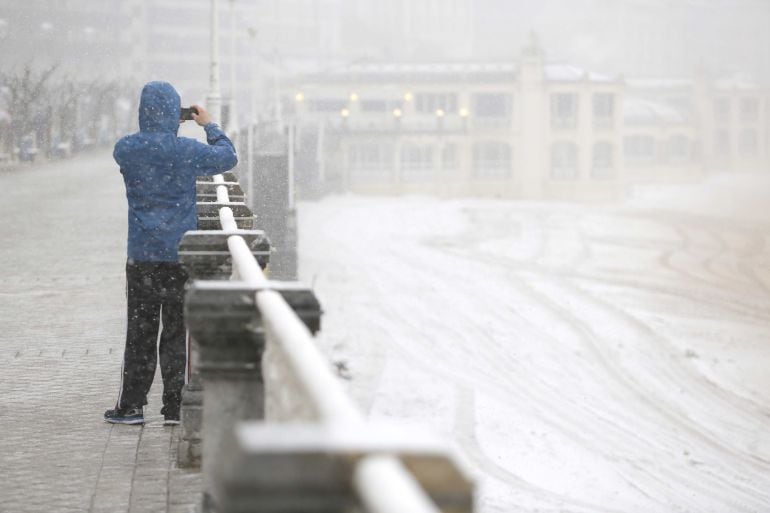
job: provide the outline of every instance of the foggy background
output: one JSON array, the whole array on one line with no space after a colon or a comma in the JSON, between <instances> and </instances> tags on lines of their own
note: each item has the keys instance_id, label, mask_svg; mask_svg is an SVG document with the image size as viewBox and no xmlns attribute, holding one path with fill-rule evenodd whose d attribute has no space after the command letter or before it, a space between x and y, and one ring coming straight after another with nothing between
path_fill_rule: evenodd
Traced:
<instances>
[{"instance_id":1,"label":"foggy background","mask_svg":"<svg viewBox=\"0 0 770 513\"><path fill-rule=\"evenodd\" d=\"M257 52L262 58L289 61L311 60L319 67L362 60L429 61L514 60L532 32L536 33L551 59L602 71L640 77L690 77L701 67L717 76L743 73L766 84L770 77L770 37L766 28L770 7L764 0L558 0L543 2L527 0L431 0L377 2L372 0L236 0L239 56ZM0 37L3 47L3 69L9 70L29 62L41 67L55 63L89 76L130 79L140 83L159 76L190 83L197 95L206 90L208 75L209 2L205 0L131 0L113 3L79 0L61 2L34 0L23 2L4 2L0 10ZM227 37L227 0L221 0L223 37ZM258 31L253 45L249 44L248 27ZM225 62L229 51L226 42L222 47ZM227 77L227 61L222 70Z\"/></svg>"},{"instance_id":2,"label":"foggy background","mask_svg":"<svg viewBox=\"0 0 770 513\"><path fill-rule=\"evenodd\" d=\"M394 419L430 426L450 441L479 484L478 503L481 513L558 511L754 513L770 505L770 389L766 362L770 360L770 205L770 0L219 0L222 124L236 144L240 163L235 171L261 224L275 246L270 272L279 277L279 258L287 257L286 275L312 284L325 313L318 340L370 419ZM9 302L7 360L16 365L7 382L28 415L3 419L5 452L16 454L22 481L25 461L40 462L58 482L63 468L49 465L47 453L32 460L16 448L57 391L69 410L68 386L25 382L35 361L15 357L27 351L29 311L38 309L69 332L41 323L34 343L63 356L86 320L102 330L78 346L98 370L80 410L99 410L105 382L118 378L119 350L102 359L106 339L117 348L123 340L123 190L110 151L117 138L136 130L139 92L147 80L169 80L181 94L183 105L205 102L210 89L210 0L0 0L0 175L9 185L7 237L4 293L26 295L28 302ZM75 267L87 277L79 289L38 290ZM26 488L0 479L0 495L18 492L17 504L26 504ZM104 454L100 428L77 420L95 433L88 454ZM43 223L25 213L31 197L45 206ZM92 214L88 196L96 187L104 215ZM40 250L52 238L70 252ZM187 122L179 133L200 137L201 130ZM81 263L85 253L99 262L93 269ZM65 378L83 373L78 359Z\"/></svg>"},{"instance_id":3,"label":"foggy background","mask_svg":"<svg viewBox=\"0 0 770 513\"><path fill-rule=\"evenodd\" d=\"M447 162L483 176L487 160L498 168L490 174L522 183L508 186L504 196L577 198L618 196L627 183L670 174L668 170L626 172L646 159L668 167L669 153L680 154L697 169L766 168L768 154L770 59L770 3L762 0L583 0L538 2L521 0L392 0L221 0L220 5L220 62L224 125L232 134L258 121L297 130L298 180L310 182L312 191L352 189L367 166L390 171L397 182L401 160L442 173L438 154L449 153ZM0 145L6 161L41 153L51 157L109 143L134 128L138 90L148 80L169 80L178 89L185 104L203 103L209 90L210 2L206 0L130 0L118 2L32 0L0 5L0 41L2 45L0 111ZM615 118L612 133L588 135L546 132L534 125L556 114L577 115L592 93L610 94L593 112ZM615 182L613 192L567 194L527 185L531 182L563 181L565 174L584 182L597 162L611 170L603 179ZM550 107L522 94L526 48L539 51L546 95L563 94ZM392 113L406 130L461 136L414 151L390 143L394 129L384 121ZM590 86L581 92L557 91L560 83L611 81L618 86L608 92ZM451 194L489 194L466 176ZM429 192L436 187L370 187L374 191ZM623 126L655 126L659 135L623 133ZM739 112L748 112L749 126L719 124ZM347 137L340 128L374 128L376 135ZM407 105L418 83L426 84L414 110ZM485 115L507 130L479 130ZM428 115L440 110L445 119L430 125ZM680 125L679 133L657 137L671 125ZM515 133L541 134L529 142L516 137ZM699 173L684 169L673 173L697 179ZM360 95L374 100L351 109ZM738 154L750 156L749 162L730 160ZM460 131L465 119L471 119L470 130ZM745 99L740 90L750 90L754 97ZM436 176L405 181L437 181ZM544 155L530 152L533 142ZM728 90L724 99L714 92ZM597 149L589 140L606 145Z\"/></svg>"}]
</instances>

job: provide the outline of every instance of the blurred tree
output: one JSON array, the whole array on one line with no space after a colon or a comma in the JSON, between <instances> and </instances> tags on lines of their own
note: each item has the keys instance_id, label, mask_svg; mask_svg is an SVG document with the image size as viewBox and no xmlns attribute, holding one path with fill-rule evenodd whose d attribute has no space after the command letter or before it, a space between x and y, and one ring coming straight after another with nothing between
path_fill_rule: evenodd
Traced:
<instances>
[{"instance_id":1,"label":"blurred tree","mask_svg":"<svg viewBox=\"0 0 770 513\"><path fill-rule=\"evenodd\" d=\"M23 138L33 133L39 133L39 128L44 121L46 110L46 102L42 101L47 93L47 85L58 66L54 65L39 72L34 71L31 64L27 64L20 75L0 71L0 88L9 119L9 140L4 142L10 152L15 147L20 147Z\"/></svg>"},{"instance_id":2,"label":"blurred tree","mask_svg":"<svg viewBox=\"0 0 770 513\"><path fill-rule=\"evenodd\" d=\"M91 145L108 145L113 143L117 135L130 126L121 126L126 120L126 104L136 96L134 84L119 80L102 81L97 79L83 80L74 76L55 73L59 67L55 65L38 72L32 64L28 64L19 72L0 69L0 153L13 154L15 150L32 146L44 153L48 157L65 154L69 151L77 151Z\"/></svg>"}]
</instances>

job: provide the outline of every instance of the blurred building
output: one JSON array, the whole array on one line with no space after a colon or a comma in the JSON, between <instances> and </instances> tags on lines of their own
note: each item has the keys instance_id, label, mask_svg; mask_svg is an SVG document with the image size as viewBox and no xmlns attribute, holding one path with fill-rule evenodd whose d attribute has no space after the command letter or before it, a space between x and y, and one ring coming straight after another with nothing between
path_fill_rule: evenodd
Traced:
<instances>
[{"instance_id":1,"label":"blurred building","mask_svg":"<svg viewBox=\"0 0 770 513\"><path fill-rule=\"evenodd\" d=\"M754 85L705 79L628 81L621 76L603 76L574 66L547 63L537 45L529 45L514 63L398 63L356 64L340 70L306 76L284 89L284 114L297 128L299 178L309 188L382 194L427 193L442 195L479 195L534 199L571 199L584 200L620 198L633 183L699 179L706 171L770 170L770 143L768 139L769 92Z\"/></svg>"},{"instance_id":2,"label":"blurred building","mask_svg":"<svg viewBox=\"0 0 770 513\"><path fill-rule=\"evenodd\" d=\"M141 69L144 53L136 41L141 41L141 33L137 32L137 9L141 4L141 0L128 0L115 3L84 0L26 0L22 2L1 2L0 7L0 43L3 49L1 68L4 72L30 65L34 68L41 69L56 65L62 74L84 81L98 78L104 81L124 78Z\"/></svg>"},{"instance_id":3,"label":"blurred building","mask_svg":"<svg viewBox=\"0 0 770 513\"><path fill-rule=\"evenodd\" d=\"M660 163L673 162L692 156L697 169L704 171L770 171L770 89L740 77L716 79L702 73L691 79L635 79L627 81L628 91L635 98L628 105L626 132L645 124L653 127L656 134L677 132L681 134L692 132L693 146L684 146L682 139L672 140L667 144L647 138L639 147L647 148L645 159L660 167ZM655 104L657 120L652 124L648 110L646 124L639 114L639 104Z\"/></svg>"},{"instance_id":4,"label":"blurred building","mask_svg":"<svg viewBox=\"0 0 770 513\"><path fill-rule=\"evenodd\" d=\"M273 99L276 88L284 78L294 74L336 69L360 60L462 59L470 57L472 46L473 15L472 0L396 0L385 2L370 0L220 0L220 45L222 92L227 101L229 93L230 66L236 62L237 101L242 117L252 100L249 95L254 89L258 110L264 111L274 105ZM144 52L147 62L142 76L169 80L177 85L184 98L203 99L208 88L210 0L135 0L134 23L146 29ZM234 53L231 38L232 27L235 31ZM231 12L235 13L235 21L231 21Z\"/></svg>"},{"instance_id":5,"label":"blurred building","mask_svg":"<svg viewBox=\"0 0 770 513\"><path fill-rule=\"evenodd\" d=\"M706 69L716 75L729 75L739 72L749 73L765 83L770 83L770 32L766 28L770 15L770 3L766 0L550 0L546 3L527 0L476 0L476 8L473 56L477 59L513 59L518 48L526 43L527 34L534 32L541 38L553 58L595 69L612 69L625 74L662 77L677 76L691 76L699 69Z\"/></svg>"},{"instance_id":6,"label":"blurred building","mask_svg":"<svg viewBox=\"0 0 770 513\"><path fill-rule=\"evenodd\" d=\"M471 59L475 13L473 0L346 0L340 13L342 20L341 54L350 59L397 61L455 60Z\"/></svg>"}]
</instances>

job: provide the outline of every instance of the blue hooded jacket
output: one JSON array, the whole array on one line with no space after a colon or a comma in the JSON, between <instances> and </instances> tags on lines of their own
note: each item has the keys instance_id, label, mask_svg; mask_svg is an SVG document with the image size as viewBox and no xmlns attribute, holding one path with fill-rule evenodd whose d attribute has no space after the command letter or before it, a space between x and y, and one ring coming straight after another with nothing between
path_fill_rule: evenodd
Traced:
<instances>
[{"instance_id":1,"label":"blue hooded jacket","mask_svg":"<svg viewBox=\"0 0 770 513\"><path fill-rule=\"evenodd\" d=\"M142 89L139 111L139 132L121 138L115 145L113 156L119 166L124 179L128 204L128 258L135 261L178 262L178 245L184 233L197 228L195 183L197 176L218 174L233 168L237 163L237 156L233 144L216 124L210 123L204 127L207 137L208 145L192 139L177 136L181 108L180 97L171 84L164 82L149 82Z\"/></svg>"}]
</instances>

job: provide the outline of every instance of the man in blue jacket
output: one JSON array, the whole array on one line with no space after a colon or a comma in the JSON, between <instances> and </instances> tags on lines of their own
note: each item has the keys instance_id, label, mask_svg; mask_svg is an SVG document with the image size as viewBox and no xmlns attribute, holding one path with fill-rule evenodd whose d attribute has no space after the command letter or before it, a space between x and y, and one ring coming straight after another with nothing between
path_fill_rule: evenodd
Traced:
<instances>
[{"instance_id":1,"label":"man in blue jacket","mask_svg":"<svg viewBox=\"0 0 770 513\"><path fill-rule=\"evenodd\" d=\"M201 106L195 106L194 121L205 129L208 144L177 136L180 120L180 97L171 84L163 82L149 82L142 90L139 111L139 132L121 138L115 146L113 155L123 176L128 204L128 257L126 267L127 289L127 331L119 395L115 408L105 412L104 420L111 423L144 424L143 408L156 371L156 352L160 358L160 366L163 383L163 407L161 411L166 425L178 424L182 388L184 384L187 358L187 343L183 315L183 295L187 276L178 260L178 245L184 233L197 228L195 183L197 176L218 174L234 167L237 163L236 151L232 143Z\"/></svg>"}]
</instances>

